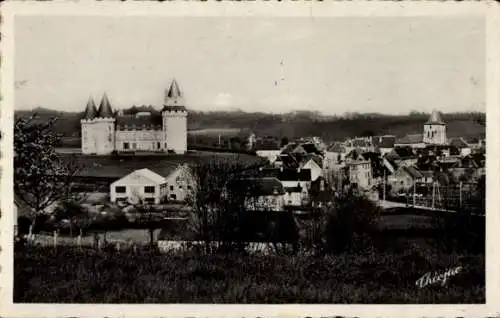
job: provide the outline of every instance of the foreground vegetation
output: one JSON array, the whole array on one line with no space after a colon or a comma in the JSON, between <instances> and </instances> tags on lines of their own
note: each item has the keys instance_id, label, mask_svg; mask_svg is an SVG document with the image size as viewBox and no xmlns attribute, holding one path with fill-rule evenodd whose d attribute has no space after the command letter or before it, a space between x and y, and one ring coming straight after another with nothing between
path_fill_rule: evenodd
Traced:
<instances>
[{"instance_id":1,"label":"foreground vegetation","mask_svg":"<svg viewBox=\"0 0 500 318\"><path fill-rule=\"evenodd\" d=\"M60 247L56 250L49 247L32 248L15 254L15 279L14 302L147 303L368 303L480 303L485 301L484 257L459 254L437 254L403 244L401 253L373 249L352 254L347 253L319 258L310 256L221 254L200 255L189 251L163 254L145 251L120 253ZM438 283L420 288L414 283L427 272L444 271L457 266L463 266L461 273L453 277L443 286Z\"/></svg>"}]
</instances>

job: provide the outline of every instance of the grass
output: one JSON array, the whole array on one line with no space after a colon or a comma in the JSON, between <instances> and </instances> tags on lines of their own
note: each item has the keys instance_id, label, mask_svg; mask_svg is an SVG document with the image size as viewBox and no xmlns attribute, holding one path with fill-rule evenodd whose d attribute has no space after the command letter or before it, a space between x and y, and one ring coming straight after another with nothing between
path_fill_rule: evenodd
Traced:
<instances>
[{"instance_id":1,"label":"grass","mask_svg":"<svg viewBox=\"0 0 500 318\"><path fill-rule=\"evenodd\" d=\"M455 254L435 254L426 249L410 248L398 254L374 250L364 253L342 254L321 259L307 256L253 255L199 255L188 251L162 254L152 252L122 253L60 248L38 247L15 253L15 269L14 302L110 303L324 303L485 303L484 257ZM442 271L459 265L463 266L462 272L449 280L446 286L435 285L418 288L414 282L428 271Z\"/></svg>"}]
</instances>

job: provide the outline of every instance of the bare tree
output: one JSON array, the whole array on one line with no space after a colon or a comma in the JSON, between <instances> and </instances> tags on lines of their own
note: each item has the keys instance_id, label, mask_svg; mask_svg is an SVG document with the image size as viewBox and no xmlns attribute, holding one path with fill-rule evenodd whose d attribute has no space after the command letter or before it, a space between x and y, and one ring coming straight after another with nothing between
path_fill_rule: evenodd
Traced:
<instances>
[{"instance_id":1,"label":"bare tree","mask_svg":"<svg viewBox=\"0 0 500 318\"><path fill-rule=\"evenodd\" d=\"M246 194L242 189L234 188L228 188L229 182L238 176L243 175L253 175L256 169L265 164L261 162L254 164L247 164L238 158L235 160L228 161L216 159L196 165L191 167L194 180L194 193L190 203L192 206L192 213L189 223L190 228L195 232L204 245L204 252L210 253L222 248L233 248L235 243L237 248L244 248L243 242L246 235L246 229L243 225L247 212L244 207Z\"/></svg>"},{"instance_id":2,"label":"bare tree","mask_svg":"<svg viewBox=\"0 0 500 318\"><path fill-rule=\"evenodd\" d=\"M53 118L48 121L42 122L38 121L36 115L26 118L20 118L16 120L14 128L14 190L18 197L32 209L33 215L33 227L35 224L36 216L43 212L46 208L62 200L70 200L76 175L82 167L77 162L75 157L71 156L63 158L56 153L55 148L61 138L53 129L57 119Z\"/></svg>"}]
</instances>

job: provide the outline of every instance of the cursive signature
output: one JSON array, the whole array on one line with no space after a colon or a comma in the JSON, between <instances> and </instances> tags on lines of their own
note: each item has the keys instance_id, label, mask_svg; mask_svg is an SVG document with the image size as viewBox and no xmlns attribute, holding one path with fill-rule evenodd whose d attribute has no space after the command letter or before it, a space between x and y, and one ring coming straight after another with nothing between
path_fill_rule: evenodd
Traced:
<instances>
[{"instance_id":1,"label":"cursive signature","mask_svg":"<svg viewBox=\"0 0 500 318\"><path fill-rule=\"evenodd\" d=\"M416 285L421 288L431 284L435 284L440 282L442 286L444 286L449 278L453 276L458 274L462 269L462 268L463 267L459 266L457 267L448 269L445 271L441 273L437 272L429 272L425 274L416 281Z\"/></svg>"}]
</instances>

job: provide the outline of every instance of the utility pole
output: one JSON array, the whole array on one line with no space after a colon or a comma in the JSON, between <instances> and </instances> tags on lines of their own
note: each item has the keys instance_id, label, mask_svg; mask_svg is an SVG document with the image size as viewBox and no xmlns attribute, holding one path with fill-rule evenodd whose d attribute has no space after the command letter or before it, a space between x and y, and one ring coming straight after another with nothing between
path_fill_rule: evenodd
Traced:
<instances>
[{"instance_id":1,"label":"utility pole","mask_svg":"<svg viewBox=\"0 0 500 318\"><path fill-rule=\"evenodd\" d=\"M433 182L432 195L432 209L434 209L435 205L435 182Z\"/></svg>"},{"instance_id":2,"label":"utility pole","mask_svg":"<svg viewBox=\"0 0 500 318\"><path fill-rule=\"evenodd\" d=\"M460 181L459 186L459 207L462 207L462 181Z\"/></svg>"},{"instance_id":3,"label":"utility pole","mask_svg":"<svg viewBox=\"0 0 500 318\"><path fill-rule=\"evenodd\" d=\"M386 170L384 166L383 184L383 201L387 200L386 199Z\"/></svg>"},{"instance_id":4,"label":"utility pole","mask_svg":"<svg viewBox=\"0 0 500 318\"><path fill-rule=\"evenodd\" d=\"M413 184L413 205L415 208L416 204L416 180Z\"/></svg>"}]
</instances>

